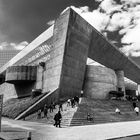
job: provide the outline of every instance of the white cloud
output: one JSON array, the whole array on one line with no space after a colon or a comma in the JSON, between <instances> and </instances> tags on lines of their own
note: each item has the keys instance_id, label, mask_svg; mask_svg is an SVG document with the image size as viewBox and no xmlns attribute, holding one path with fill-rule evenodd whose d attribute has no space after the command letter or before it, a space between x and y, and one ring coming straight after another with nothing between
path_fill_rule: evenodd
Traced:
<instances>
[{"instance_id":1,"label":"white cloud","mask_svg":"<svg viewBox=\"0 0 140 140\"><path fill-rule=\"evenodd\" d=\"M28 45L28 42L26 41L22 41L24 42L20 42L19 44L14 43L2 42L0 45L0 50L21 50Z\"/></svg>"},{"instance_id":2,"label":"white cloud","mask_svg":"<svg viewBox=\"0 0 140 140\"><path fill-rule=\"evenodd\" d=\"M110 14L115 11L121 11L122 5L115 4L117 3L113 0L103 0L99 7L105 11L107 13L105 14Z\"/></svg>"},{"instance_id":3,"label":"white cloud","mask_svg":"<svg viewBox=\"0 0 140 140\"><path fill-rule=\"evenodd\" d=\"M51 26L52 25L55 23L55 20L49 20L51 21L47 22L47 25Z\"/></svg>"},{"instance_id":4,"label":"white cloud","mask_svg":"<svg viewBox=\"0 0 140 140\"><path fill-rule=\"evenodd\" d=\"M140 48L139 34L140 32L140 0L120 0L120 2L118 4L116 0L97 0L95 1L100 3L98 9L91 11L89 11L89 9L87 6L78 8L73 6L70 6L85 19L99 31L101 32L105 30L105 31L109 31L113 32L118 30L119 31L119 35L123 36L121 40L121 42L122 44L127 44L127 46L125 45L120 49L127 55L129 55L137 57L140 56L140 52L139 54ZM62 13L68 9L67 7ZM107 33L105 32L104 32L105 34Z\"/></svg>"},{"instance_id":5,"label":"white cloud","mask_svg":"<svg viewBox=\"0 0 140 140\"><path fill-rule=\"evenodd\" d=\"M132 16L131 14L127 12L125 12L119 13L121 12L114 14L110 20L109 26L106 28L110 31L114 31L120 29L118 28L123 28L123 29L128 27L129 26L131 22Z\"/></svg>"},{"instance_id":6,"label":"white cloud","mask_svg":"<svg viewBox=\"0 0 140 140\"><path fill-rule=\"evenodd\" d=\"M27 41L24 41L14 46L15 49L20 50L21 50L29 44Z\"/></svg>"},{"instance_id":7,"label":"white cloud","mask_svg":"<svg viewBox=\"0 0 140 140\"><path fill-rule=\"evenodd\" d=\"M86 20L99 31L103 30L105 28L109 21L109 16L105 14L100 12L99 10L89 11L89 7L86 6L77 8L78 7L71 6L69 6L73 9L79 14ZM62 11L61 14L65 12L67 10L68 10L69 7L68 7Z\"/></svg>"}]
</instances>

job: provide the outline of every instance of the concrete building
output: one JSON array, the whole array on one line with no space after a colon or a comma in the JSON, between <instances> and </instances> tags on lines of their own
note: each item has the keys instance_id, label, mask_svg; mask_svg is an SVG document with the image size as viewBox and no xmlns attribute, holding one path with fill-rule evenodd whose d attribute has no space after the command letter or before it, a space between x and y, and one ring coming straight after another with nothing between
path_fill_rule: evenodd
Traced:
<instances>
[{"instance_id":1,"label":"concrete building","mask_svg":"<svg viewBox=\"0 0 140 140\"><path fill-rule=\"evenodd\" d=\"M53 100L63 100L67 99L76 95L80 96L81 90L85 90L84 95L88 97L94 98L98 98L103 99L108 98L108 92L111 90L121 90L125 92L125 87L124 76L138 84L140 83L140 67L127 57L116 47L112 44L100 33L72 9L71 8L59 16L56 20L54 25L44 32L33 41L24 49L13 58L10 61L0 68L0 92L4 94L5 98L18 97L22 97L27 96L31 94L32 89L42 89L43 93L44 92L52 91L51 92L58 90L52 95ZM107 67L86 66L86 62L88 57L96 61Z\"/></svg>"}]
</instances>

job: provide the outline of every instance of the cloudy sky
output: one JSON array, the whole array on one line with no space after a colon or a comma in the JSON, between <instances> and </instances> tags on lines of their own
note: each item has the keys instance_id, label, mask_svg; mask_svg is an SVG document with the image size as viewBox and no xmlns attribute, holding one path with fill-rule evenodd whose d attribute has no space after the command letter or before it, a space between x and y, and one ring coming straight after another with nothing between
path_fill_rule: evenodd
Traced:
<instances>
[{"instance_id":1,"label":"cloudy sky","mask_svg":"<svg viewBox=\"0 0 140 140\"><path fill-rule=\"evenodd\" d=\"M70 6L71 6L83 17L99 31L105 35L108 39L122 50L126 55L131 57L138 61L140 60L140 41L139 37L140 29L140 0L0 0L0 50L7 49L22 49L35 38L50 26L59 14Z\"/></svg>"}]
</instances>

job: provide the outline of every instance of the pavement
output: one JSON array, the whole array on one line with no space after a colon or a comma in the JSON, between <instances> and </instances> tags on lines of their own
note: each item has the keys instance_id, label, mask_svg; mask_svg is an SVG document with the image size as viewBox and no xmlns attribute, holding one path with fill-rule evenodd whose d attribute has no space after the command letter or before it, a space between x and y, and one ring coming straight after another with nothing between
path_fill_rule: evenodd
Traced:
<instances>
[{"instance_id":1,"label":"pavement","mask_svg":"<svg viewBox=\"0 0 140 140\"><path fill-rule=\"evenodd\" d=\"M27 139L27 136L28 132L32 132L32 140L94 140L100 140L113 139L131 136L134 135L140 135L140 121L122 122L113 123L99 124L95 125L77 126L73 127L57 128L51 125L47 125L42 123L33 122L23 121L18 121L12 120L5 118L3 118L2 121L2 132L0 133L0 137L3 137L3 139L5 134L8 137L7 140L16 139L20 138Z\"/></svg>"}]
</instances>

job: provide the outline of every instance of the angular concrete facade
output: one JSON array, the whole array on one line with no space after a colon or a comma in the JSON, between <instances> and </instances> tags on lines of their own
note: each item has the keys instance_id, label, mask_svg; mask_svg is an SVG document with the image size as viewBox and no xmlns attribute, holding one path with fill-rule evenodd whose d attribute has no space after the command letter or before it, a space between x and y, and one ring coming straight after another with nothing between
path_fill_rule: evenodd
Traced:
<instances>
[{"instance_id":1,"label":"angular concrete facade","mask_svg":"<svg viewBox=\"0 0 140 140\"><path fill-rule=\"evenodd\" d=\"M51 27L32 42L22 51L10 61L2 67L1 66L0 71L1 75L6 75L6 69L11 66L15 65L16 66L37 66L37 74L35 82L28 86L29 92L33 88L42 88L43 92L52 91L58 89L59 94L56 98L59 100L63 100L67 99L76 95L80 95L80 93L83 88L86 66L86 62L88 57L114 70L123 70L125 76L134 81L140 84L140 76L137 75L140 73L140 68L131 60L127 57L121 52L113 45L101 34L92 26L79 15L71 8L59 16L54 25ZM44 67L40 66L42 62L46 63ZM0 91L3 85L4 84L0 85Z\"/></svg>"}]
</instances>

